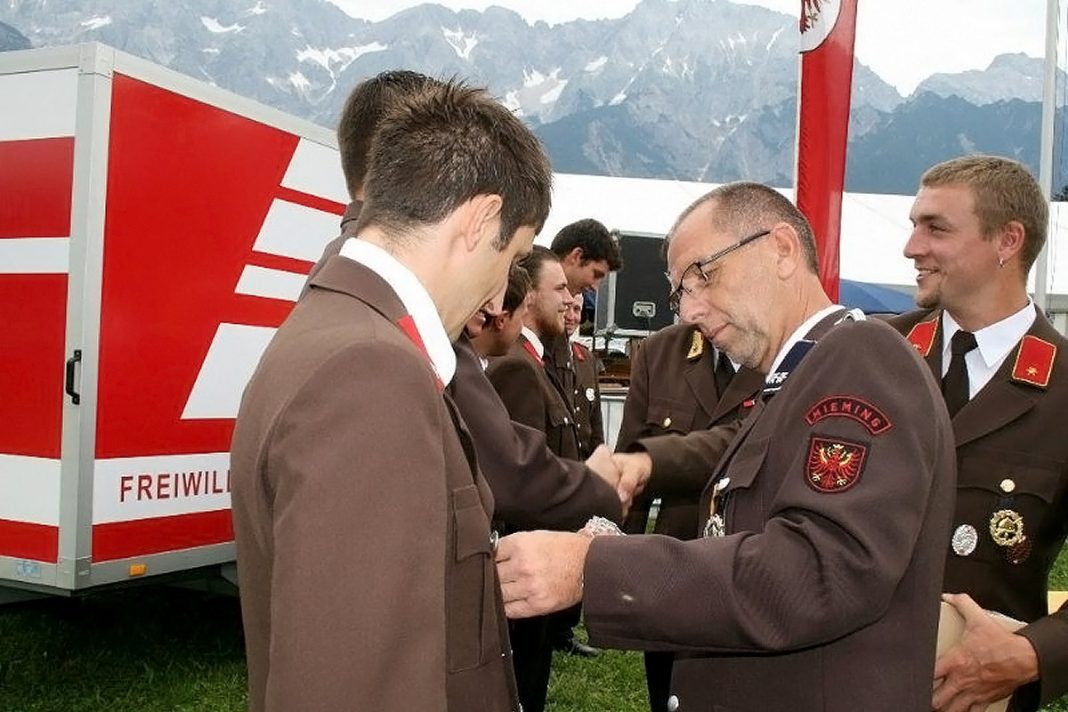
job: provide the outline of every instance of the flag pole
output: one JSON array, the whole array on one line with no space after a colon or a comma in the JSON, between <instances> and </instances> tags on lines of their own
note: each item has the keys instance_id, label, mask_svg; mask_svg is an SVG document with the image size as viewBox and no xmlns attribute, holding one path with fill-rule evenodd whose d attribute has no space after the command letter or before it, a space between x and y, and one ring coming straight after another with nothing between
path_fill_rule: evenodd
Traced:
<instances>
[{"instance_id":1,"label":"flag pole","mask_svg":"<svg viewBox=\"0 0 1068 712\"><path fill-rule=\"evenodd\" d=\"M798 109L795 197L797 206L810 222L815 238L820 279L831 301L837 301L839 289L839 252L853 64L857 0L800 0L801 14L799 22L801 55Z\"/></svg>"},{"instance_id":2,"label":"flag pole","mask_svg":"<svg viewBox=\"0 0 1068 712\"><path fill-rule=\"evenodd\" d=\"M1052 198L1053 148L1053 134L1055 114L1058 31L1059 0L1047 0L1045 58L1041 131L1039 184L1047 198ZM1051 209L1047 241L1040 253L1035 264L1035 285L1034 302L1043 313L1048 313L1048 260L1049 242L1053 237L1053 213Z\"/></svg>"}]
</instances>

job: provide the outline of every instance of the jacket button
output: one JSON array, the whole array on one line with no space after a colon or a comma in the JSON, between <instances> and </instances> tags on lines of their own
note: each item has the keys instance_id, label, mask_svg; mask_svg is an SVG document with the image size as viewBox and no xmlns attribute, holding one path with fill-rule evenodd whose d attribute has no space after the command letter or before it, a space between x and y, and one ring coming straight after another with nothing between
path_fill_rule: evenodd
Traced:
<instances>
[{"instance_id":1,"label":"jacket button","mask_svg":"<svg viewBox=\"0 0 1068 712\"><path fill-rule=\"evenodd\" d=\"M676 712L680 706L680 701L677 695L671 695L667 700L667 704L666 709L670 712Z\"/></svg>"},{"instance_id":2,"label":"jacket button","mask_svg":"<svg viewBox=\"0 0 1068 712\"><path fill-rule=\"evenodd\" d=\"M665 417L662 424L662 427L667 428L671 426L672 421L670 417Z\"/></svg>"},{"instance_id":3,"label":"jacket button","mask_svg":"<svg viewBox=\"0 0 1068 712\"><path fill-rule=\"evenodd\" d=\"M1012 493L1015 489L1016 485L1013 479L1007 478L1002 480L1000 484L1000 488L1003 492L1007 494Z\"/></svg>"}]
</instances>

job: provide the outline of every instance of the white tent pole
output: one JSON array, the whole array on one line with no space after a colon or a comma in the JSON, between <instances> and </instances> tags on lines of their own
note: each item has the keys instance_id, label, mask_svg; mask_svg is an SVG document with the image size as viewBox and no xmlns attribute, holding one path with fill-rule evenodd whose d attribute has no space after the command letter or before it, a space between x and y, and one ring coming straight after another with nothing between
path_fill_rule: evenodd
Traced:
<instances>
[{"instance_id":1,"label":"white tent pole","mask_svg":"<svg viewBox=\"0 0 1068 712\"><path fill-rule=\"evenodd\" d=\"M1059 6L1059 0L1047 0L1045 62L1041 132L1039 184L1047 197L1052 197L1053 149L1053 135L1055 111ZM1034 299L1036 304L1045 314L1048 310L1048 260L1049 244L1045 244L1036 261L1035 290ZM1051 240L1054 233L1051 228L1048 232Z\"/></svg>"}]
</instances>

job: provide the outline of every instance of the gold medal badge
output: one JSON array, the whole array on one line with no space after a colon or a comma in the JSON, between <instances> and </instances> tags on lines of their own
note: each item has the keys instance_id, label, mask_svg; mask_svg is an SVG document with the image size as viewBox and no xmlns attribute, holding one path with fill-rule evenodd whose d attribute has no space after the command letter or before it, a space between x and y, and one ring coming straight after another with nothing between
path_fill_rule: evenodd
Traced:
<instances>
[{"instance_id":1,"label":"gold medal badge","mask_svg":"<svg viewBox=\"0 0 1068 712\"><path fill-rule=\"evenodd\" d=\"M1024 521L1022 515L1013 510L1005 509L994 512L989 523L989 530L992 538L997 545L1003 547L1013 547L1024 540Z\"/></svg>"},{"instance_id":2,"label":"gold medal badge","mask_svg":"<svg viewBox=\"0 0 1068 712\"><path fill-rule=\"evenodd\" d=\"M687 355L687 359L692 361L700 357L704 351L704 337L699 331L695 330L692 335L690 347Z\"/></svg>"}]
</instances>

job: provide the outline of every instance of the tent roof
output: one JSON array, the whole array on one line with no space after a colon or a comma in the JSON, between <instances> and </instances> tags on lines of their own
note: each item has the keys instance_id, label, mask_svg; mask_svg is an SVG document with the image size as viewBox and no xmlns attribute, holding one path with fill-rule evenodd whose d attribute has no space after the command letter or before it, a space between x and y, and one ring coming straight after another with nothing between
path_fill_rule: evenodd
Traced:
<instances>
[{"instance_id":1,"label":"tent roof","mask_svg":"<svg viewBox=\"0 0 1068 712\"><path fill-rule=\"evenodd\" d=\"M538 244L548 244L559 229L576 220L593 217L611 228L630 233L646 233L660 237L669 230L678 214L693 201L717 185L707 183L633 178L556 174L554 178L553 206L545 227L537 240ZM842 241L840 252L840 271L842 278L863 282L914 287L915 275L911 261L903 258L902 251L911 229L908 215L914 196L847 193L843 196ZM1051 209L1049 292L1060 294L1068 293L1068 250L1057 250L1058 244L1068 244L1068 204L1053 203ZM792 199L792 189L779 189L783 194Z\"/></svg>"}]
</instances>

